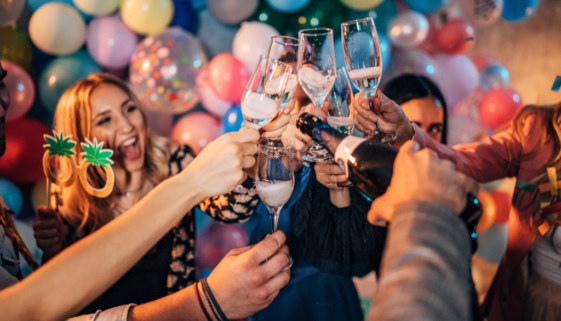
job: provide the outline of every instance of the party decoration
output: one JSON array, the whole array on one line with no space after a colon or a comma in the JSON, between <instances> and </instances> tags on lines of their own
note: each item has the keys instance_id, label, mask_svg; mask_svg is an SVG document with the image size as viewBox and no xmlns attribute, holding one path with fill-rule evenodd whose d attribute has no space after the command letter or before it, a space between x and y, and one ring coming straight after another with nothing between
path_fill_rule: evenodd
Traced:
<instances>
[{"instance_id":1,"label":"party decoration","mask_svg":"<svg viewBox=\"0 0 561 321\"><path fill-rule=\"evenodd\" d=\"M39 95L42 102L46 109L52 113L54 113L57 104L64 91L77 81L94 73L101 72L100 68L88 54L88 53L82 50L74 54L58 58L49 63L41 75L39 81Z\"/></svg>"},{"instance_id":2,"label":"party decoration","mask_svg":"<svg viewBox=\"0 0 561 321\"><path fill-rule=\"evenodd\" d=\"M349 19L353 20L356 19L361 19L369 16L373 18L375 23L376 28L379 35L386 35L389 26L391 22L397 13L397 9L395 4L393 0L384 0L380 5L368 11L350 11L349 15Z\"/></svg>"},{"instance_id":3,"label":"party decoration","mask_svg":"<svg viewBox=\"0 0 561 321\"><path fill-rule=\"evenodd\" d=\"M220 54L211 60L209 64L209 83L214 92L220 99L234 103L239 103L246 85L250 78L250 74L244 63L237 59L232 54Z\"/></svg>"},{"instance_id":4,"label":"party decoration","mask_svg":"<svg viewBox=\"0 0 561 321\"><path fill-rule=\"evenodd\" d=\"M465 18L478 26L486 26L490 25L499 19L503 10L504 0L463 0L463 11Z\"/></svg>"},{"instance_id":5,"label":"party decoration","mask_svg":"<svg viewBox=\"0 0 561 321\"><path fill-rule=\"evenodd\" d=\"M538 4L538 0L508 0L504 2L504 7L502 13L502 17L506 20L514 22L519 22L524 20L528 18L534 14L537 8Z\"/></svg>"},{"instance_id":6,"label":"party decoration","mask_svg":"<svg viewBox=\"0 0 561 321\"><path fill-rule=\"evenodd\" d=\"M197 29L198 23L197 11L193 7L190 0L174 0L174 15L172 20L169 26L177 26L182 28L187 31L194 33Z\"/></svg>"},{"instance_id":7,"label":"party decoration","mask_svg":"<svg viewBox=\"0 0 561 321\"><path fill-rule=\"evenodd\" d=\"M223 118L222 122L221 133L223 134L231 132L239 131L243 123L243 116L241 111L241 107L238 105L234 105L226 112Z\"/></svg>"},{"instance_id":8,"label":"party decoration","mask_svg":"<svg viewBox=\"0 0 561 321\"><path fill-rule=\"evenodd\" d=\"M234 37L232 50L235 57L244 63L249 70L253 71L256 67L260 56L263 55L267 56L270 39L274 36L279 35L278 31L266 24L259 22L247 22L242 23L241 27Z\"/></svg>"},{"instance_id":9,"label":"party decoration","mask_svg":"<svg viewBox=\"0 0 561 321\"><path fill-rule=\"evenodd\" d=\"M32 206L35 211L37 211L38 207L42 205L47 205L47 198L46 177L43 177L36 181L32 189L31 194L31 200Z\"/></svg>"},{"instance_id":10,"label":"party decoration","mask_svg":"<svg viewBox=\"0 0 561 321\"><path fill-rule=\"evenodd\" d=\"M333 29L335 38L340 36L342 22L348 21L348 14L349 10L338 1L334 0L332 1L314 1L303 9L290 15L288 18L287 23L288 34L297 37L298 31L302 29L324 27Z\"/></svg>"},{"instance_id":11,"label":"party decoration","mask_svg":"<svg viewBox=\"0 0 561 321\"><path fill-rule=\"evenodd\" d=\"M281 13L272 8L268 5L266 1L262 1L261 4L250 19L252 21L258 21L272 26L273 28L281 33L284 33L287 19L287 15Z\"/></svg>"},{"instance_id":12,"label":"party decoration","mask_svg":"<svg viewBox=\"0 0 561 321\"><path fill-rule=\"evenodd\" d=\"M446 100L448 108L452 111L461 101L469 97L475 90L479 82L479 74L475 66L467 56L463 55L441 55L443 54L434 56L437 67L440 71L437 82Z\"/></svg>"},{"instance_id":13,"label":"party decoration","mask_svg":"<svg viewBox=\"0 0 561 321\"><path fill-rule=\"evenodd\" d=\"M473 56L471 59L478 71L481 71L488 66L492 64L500 64L499 60L495 57L489 54L481 54L479 55Z\"/></svg>"},{"instance_id":14,"label":"party decoration","mask_svg":"<svg viewBox=\"0 0 561 321\"><path fill-rule=\"evenodd\" d=\"M418 45L416 49L424 51L430 55L434 55L440 52L440 49L437 42L437 37L438 31L436 26L434 17L427 18L429 25L429 31L425 39Z\"/></svg>"},{"instance_id":15,"label":"party decoration","mask_svg":"<svg viewBox=\"0 0 561 321\"><path fill-rule=\"evenodd\" d=\"M513 90L508 88L496 88L488 91L483 97L478 107L481 123L488 128L493 129L505 124L513 118L518 111L518 110L522 108L522 100L519 94Z\"/></svg>"},{"instance_id":16,"label":"party decoration","mask_svg":"<svg viewBox=\"0 0 561 321\"><path fill-rule=\"evenodd\" d=\"M233 40L239 28L236 26L232 26L221 23L214 18L207 9L199 13L199 17L200 21L197 33L197 37L203 44L206 51L211 58L219 54L232 51Z\"/></svg>"},{"instance_id":17,"label":"party decoration","mask_svg":"<svg viewBox=\"0 0 561 321\"><path fill-rule=\"evenodd\" d=\"M25 0L13 0L9 1L5 0L0 2L0 27L11 26L9 25L14 25L20 16L22 12L25 5Z\"/></svg>"},{"instance_id":18,"label":"party decoration","mask_svg":"<svg viewBox=\"0 0 561 321\"><path fill-rule=\"evenodd\" d=\"M30 183L35 181L43 176L42 166L43 148L43 135L50 133L50 129L45 125L37 120L24 118L5 124L6 146L7 151L0 159L0 176L17 184Z\"/></svg>"},{"instance_id":19,"label":"party decoration","mask_svg":"<svg viewBox=\"0 0 561 321\"><path fill-rule=\"evenodd\" d=\"M213 269L228 252L232 249L246 246L249 242L249 238L244 228L236 224L223 224L216 222L212 222L204 231L197 236L197 239L195 253L197 253L197 270Z\"/></svg>"},{"instance_id":20,"label":"party decoration","mask_svg":"<svg viewBox=\"0 0 561 321\"><path fill-rule=\"evenodd\" d=\"M405 2L412 10L422 12L420 13L429 14L435 13L442 9L452 1L450 0L421 0L423 1L415 0L405 0Z\"/></svg>"},{"instance_id":21,"label":"party decoration","mask_svg":"<svg viewBox=\"0 0 561 321\"><path fill-rule=\"evenodd\" d=\"M220 124L218 120L207 114L200 112L194 112L184 116L176 123L170 136L172 140L189 146L197 154L210 142L217 138L220 134Z\"/></svg>"},{"instance_id":22,"label":"party decoration","mask_svg":"<svg viewBox=\"0 0 561 321\"><path fill-rule=\"evenodd\" d=\"M344 5L350 9L354 10L363 11L372 9L376 7L381 4L384 0L340 0Z\"/></svg>"},{"instance_id":23,"label":"party decoration","mask_svg":"<svg viewBox=\"0 0 561 321\"><path fill-rule=\"evenodd\" d=\"M214 115L219 117L223 117L233 104L223 100L217 97L211 88L208 86L202 89L202 100L201 102L205 109Z\"/></svg>"},{"instance_id":24,"label":"party decoration","mask_svg":"<svg viewBox=\"0 0 561 321\"><path fill-rule=\"evenodd\" d=\"M556 92L560 92L559 91L561 87L561 76L557 75L555 79L551 90Z\"/></svg>"},{"instance_id":25,"label":"party decoration","mask_svg":"<svg viewBox=\"0 0 561 321\"><path fill-rule=\"evenodd\" d=\"M111 69L118 69L126 67L129 63L131 55L134 53L137 43L137 36L118 19L111 17L101 17L90 22L87 34L87 45L88 51L93 59L101 66Z\"/></svg>"},{"instance_id":26,"label":"party decoration","mask_svg":"<svg viewBox=\"0 0 561 321\"><path fill-rule=\"evenodd\" d=\"M206 0L206 4L207 8L216 19L221 22L228 24L237 24L247 19L254 13L258 6L259 2L258 0Z\"/></svg>"},{"instance_id":27,"label":"party decoration","mask_svg":"<svg viewBox=\"0 0 561 321\"><path fill-rule=\"evenodd\" d=\"M121 0L73 0L74 4L82 11L88 14L93 15L106 15L114 12L121 3Z\"/></svg>"},{"instance_id":28,"label":"party decoration","mask_svg":"<svg viewBox=\"0 0 561 321\"><path fill-rule=\"evenodd\" d=\"M74 0L26 0L26 2L29 8L34 12L42 6L46 4L47 3L56 2L60 2L71 6L77 10L84 19L85 21L89 21L92 17L93 16L89 15L78 8L73 1Z\"/></svg>"},{"instance_id":29,"label":"party decoration","mask_svg":"<svg viewBox=\"0 0 561 321\"><path fill-rule=\"evenodd\" d=\"M147 37L138 46L136 52L131 56L130 75L130 80L134 91L145 106L153 110L168 114L176 114L184 112L192 108L199 102L200 98L196 88L196 81L198 76L207 67L207 59L197 38L190 33L178 27L173 27L161 32Z\"/></svg>"},{"instance_id":30,"label":"party decoration","mask_svg":"<svg viewBox=\"0 0 561 321\"><path fill-rule=\"evenodd\" d=\"M283 13L292 13L302 9L308 5L311 1L312 0L265 0L268 5L269 5L277 11Z\"/></svg>"},{"instance_id":31,"label":"party decoration","mask_svg":"<svg viewBox=\"0 0 561 321\"><path fill-rule=\"evenodd\" d=\"M16 120L24 116L30 109L35 97L35 88L32 79L23 68L13 63L1 59L0 63L7 72L7 75L4 81L8 90L10 97L10 107L7 112L6 117L6 121L8 122Z\"/></svg>"},{"instance_id":32,"label":"party decoration","mask_svg":"<svg viewBox=\"0 0 561 321\"><path fill-rule=\"evenodd\" d=\"M384 72L387 68L389 64L391 57L391 44L388 39L388 38L383 35L379 35L379 39L380 51L382 58L382 68Z\"/></svg>"},{"instance_id":33,"label":"party decoration","mask_svg":"<svg viewBox=\"0 0 561 321\"><path fill-rule=\"evenodd\" d=\"M31 45L24 33L12 27L0 28L0 60L7 60L13 62L26 69L30 68L32 57L32 50Z\"/></svg>"},{"instance_id":34,"label":"party decoration","mask_svg":"<svg viewBox=\"0 0 561 321\"><path fill-rule=\"evenodd\" d=\"M130 29L139 34L145 35L146 34L159 32L165 29L169 24L173 18L174 10L173 2L170 0L126 0L121 7L121 16L123 21Z\"/></svg>"},{"instance_id":35,"label":"party decoration","mask_svg":"<svg viewBox=\"0 0 561 321\"><path fill-rule=\"evenodd\" d=\"M382 82L387 82L393 78L406 73L412 73L428 77L435 81L439 80L439 71L435 62L429 55L419 50L404 50L396 52L392 55L387 67L387 72L385 72L382 78Z\"/></svg>"},{"instance_id":36,"label":"party decoration","mask_svg":"<svg viewBox=\"0 0 561 321\"><path fill-rule=\"evenodd\" d=\"M5 179L0 178L0 196L3 200L7 207L13 211L14 211L14 216L17 216L21 210L23 206L23 198L21 193L17 186L11 182Z\"/></svg>"},{"instance_id":37,"label":"party decoration","mask_svg":"<svg viewBox=\"0 0 561 321\"><path fill-rule=\"evenodd\" d=\"M454 115L449 117L448 122L448 128L452 129L448 131L448 144L452 146L460 144L466 144L475 142L486 136L486 129L478 122L474 120L466 115Z\"/></svg>"},{"instance_id":38,"label":"party decoration","mask_svg":"<svg viewBox=\"0 0 561 321\"><path fill-rule=\"evenodd\" d=\"M480 86L483 91L487 91L494 88L502 88L509 87L510 83L510 78L508 70L504 67L498 64L492 64L483 69L480 74Z\"/></svg>"},{"instance_id":39,"label":"party decoration","mask_svg":"<svg viewBox=\"0 0 561 321\"><path fill-rule=\"evenodd\" d=\"M475 38L474 28L464 20L460 19L451 19L444 23L437 33L437 43L442 51L449 54L456 54L468 52L473 47Z\"/></svg>"},{"instance_id":40,"label":"party decoration","mask_svg":"<svg viewBox=\"0 0 561 321\"><path fill-rule=\"evenodd\" d=\"M392 43L399 47L407 49L411 49L422 43L428 35L429 29L429 24L425 16L419 13L411 11L408 11L400 14L391 21L389 28L389 36L392 41Z\"/></svg>"}]
</instances>

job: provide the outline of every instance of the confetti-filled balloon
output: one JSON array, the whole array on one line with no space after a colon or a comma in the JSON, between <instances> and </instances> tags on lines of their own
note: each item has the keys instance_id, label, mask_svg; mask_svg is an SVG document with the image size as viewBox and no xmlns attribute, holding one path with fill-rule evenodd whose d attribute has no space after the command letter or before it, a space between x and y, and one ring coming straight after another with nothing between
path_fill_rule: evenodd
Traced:
<instances>
[{"instance_id":1,"label":"confetti-filled balloon","mask_svg":"<svg viewBox=\"0 0 561 321\"><path fill-rule=\"evenodd\" d=\"M434 13L442 9L452 1L450 0L405 0L405 3L413 10L418 11L425 14L429 14Z\"/></svg>"},{"instance_id":2,"label":"confetti-filled balloon","mask_svg":"<svg viewBox=\"0 0 561 321\"><path fill-rule=\"evenodd\" d=\"M137 43L137 36L119 20L113 17L101 17L91 21L89 25L87 37L87 43L88 51L94 60L100 65L109 69L118 69L126 67L129 64L131 55L134 53Z\"/></svg>"},{"instance_id":3,"label":"confetti-filled balloon","mask_svg":"<svg viewBox=\"0 0 561 321\"><path fill-rule=\"evenodd\" d=\"M173 2L170 0L126 0L121 7L121 16L124 22L130 29L139 34L146 34L159 32L164 30L169 24L173 18L174 10Z\"/></svg>"},{"instance_id":4,"label":"confetti-filled balloon","mask_svg":"<svg viewBox=\"0 0 561 321\"><path fill-rule=\"evenodd\" d=\"M227 24L237 24L247 19L254 13L258 6L259 2L258 0L206 0L206 4L207 8L217 20Z\"/></svg>"},{"instance_id":5,"label":"confetti-filled balloon","mask_svg":"<svg viewBox=\"0 0 561 321\"><path fill-rule=\"evenodd\" d=\"M17 216L21 210L23 205L23 198L21 193L18 187L11 182L5 179L0 178L0 195L8 208L14 211L14 216Z\"/></svg>"},{"instance_id":6,"label":"confetti-filled balloon","mask_svg":"<svg viewBox=\"0 0 561 321\"><path fill-rule=\"evenodd\" d=\"M221 132L222 134L232 132L239 131L243 123L243 116L241 111L241 107L238 105L234 105L226 112L223 118L222 123Z\"/></svg>"},{"instance_id":7,"label":"confetti-filled balloon","mask_svg":"<svg viewBox=\"0 0 561 321\"><path fill-rule=\"evenodd\" d=\"M463 0L463 11L464 15L467 19L473 23L478 26L486 26L490 25L496 21L500 18L504 3L503 0Z\"/></svg>"},{"instance_id":8,"label":"confetti-filled balloon","mask_svg":"<svg viewBox=\"0 0 561 321\"><path fill-rule=\"evenodd\" d=\"M209 143L215 139L220 135L220 122L215 118L205 113L199 112L193 112L182 117L175 125L170 136L171 139L181 144L187 145L192 148L195 154L197 154Z\"/></svg>"},{"instance_id":9,"label":"confetti-filled balloon","mask_svg":"<svg viewBox=\"0 0 561 321\"><path fill-rule=\"evenodd\" d=\"M363 11L372 9L380 5L383 1L384 0L340 0L344 5L350 9L359 11Z\"/></svg>"},{"instance_id":10,"label":"confetti-filled balloon","mask_svg":"<svg viewBox=\"0 0 561 321\"><path fill-rule=\"evenodd\" d=\"M509 122L522 107L522 100L519 94L513 90L508 88L497 88L489 91L484 95L478 107L481 123L489 129L494 129Z\"/></svg>"},{"instance_id":11,"label":"confetti-filled balloon","mask_svg":"<svg viewBox=\"0 0 561 321\"><path fill-rule=\"evenodd\" d=\"M508 70L504 67L498 64L492 64L483 69L480 74L480 86L483 91L487 91L494 88L505 88L510 86L510 76Z\"/></svg>"},{"instance_id":12,"label":"confetti-filled balloon","mask_svg":"<svg viewBox=\"0 0 561 321\"><path fill-rule=\"evenodd\" d=\"M4 28L0 28L0 60L7 60L13 62L26 69L30 67L32 59L32 48L26 34L12 27L6 27Z\"/></svg>"},{"instance_id":13,"label":"confetti-filled balloon","mask_svg":"<svg viewBox=\"0 0 561 321\"><path fill-rule=\"evenodd\" d=\"M533 15L536 11L538 4L538 0L508 0L504 2L504 7L502 13L502 17L506 20L510 21L515 22L523 21Z\"/></svg>"},{"instance_id":14,"label":"confetti-filled balloon","mask_svg":"<svg viewBox=\"0 0 561 321\"><path fill-rule=\"evenodd\" d=\"M35 97L35 87L31 78L23 68L13 63L2 60L0 62L8 74L4 80L10 96L10 107L7 112L6 117L7 122L13 121L22 118L30 109Z\"/></svg>"},{"instance_id":15,"label":"confetti-filled balloon","mask_svg":"<svg viewBox=\"0 0 561 321\"><path fill-rule=\"evenodd\" d=\"M369 16L373 18L375 23L378 34L381 35L381 34L386 35L389 26L391 22L397 13L397 9L395 4L393 0L384 0L380 5L370 10L366 11L350 11L349 16L349 20L357 19L361 19Z\"/></svg>"},{"instance_id":16,"label":"confetti-filled balloon","mask_svg":"<svg viewBox=\"0 0 561 321\"><path fill-rule=\"evenodd\" d=\"M4 0L0 2L0 27L8 26L13 25L17 21L21 14L25 5L25 0Z\"/></svg>"},{"instance_id":17,"label":"confetti-filled balloon","mask_svg":"<svg viewBox=\"0 0 561 321\"><path fill-rule=\"evenodd\" d=\"M475 35L474 28L467 22L461 19L451 19L444 23L437 33L437 41L440 48L443 52L450 54L456 54L468 52L473 47L475 40Z\"/></svg>"},{"instance_id":18,"label":"confetti-filled balloon","mask_svg":"<svg viewBox=\"0 0 561 321\"><path fill-rule=\"evenodd\" d=\"M234 38L232 49L234 56L245 64L249 71L253 71L256 67L261 55L267 56L268 52L269 44L271 37L279 35L278 31L271 26L260 22L244 22L236 34Z\"/></svg>"},{"instance_id":19,"label":"confetti-filled balloon","mask_svg":"<svg viewBox=\"0 0 561 321\"><path fill-rule=\"evenodd\" d=\"M150 109L169 114L176 114L184 112L194 107L199 102L200 97L196 87L196 81L200 74L207 67L207 58L198 39L190 33L177 27L172 28L145 38L138 46L136 52L131 56L130 73L130 80L133 89L143 104Z\"/></svg>"},{"instance_id":20,"label":"confetti-filled balloon","mask_svg":"<svg viewBox=\"0 0 561 321\"><path fill-rule=\"evenodd\" d=\"M402 48L409 49L414 48L423 42L427 36L429 31L429 23L425 16L417 12L409 11L398 15L398 16L391 21L388 32L393 44Z\"/></svg>"},{"instance_id":21,"label":"confetti-filled balloon","mask_svg":"<svg viewBox=\"0 0 561 321\"><path fill-rule=\"evenodd\" d=\"M74 4L82 11L88 14L93 15L106 15L114 12L121 3L121 0L73 0Z\"/></svg>"},{"instance_id":22,"label":"confetti-filled balloon","mask_svg":"<svg viewBox=\"0 0 561 321\"><path fill-rule=\"evenodd\" d=\"M246 85L250 78L250 74L244 63L237 59L232 54L220 54L212 59L209 65L209 82L211 87L215 93L220 99L234 103L239 103Z\"/></svg>"},{"instance_id":23,"label":"confetti-filled balloon","mask_svg":"<svg viewBox=\"0 0 561 321\"><path fill-rule=\"evenodd\" d=\"M434 59L439 70L439 75L437 82L445 98L450 111L452 112L459 103L473 94L479 83L479 74L475 66L467 56L463 55L447 55L442 54L434 56Z\"/></svg>"}]
</instances>

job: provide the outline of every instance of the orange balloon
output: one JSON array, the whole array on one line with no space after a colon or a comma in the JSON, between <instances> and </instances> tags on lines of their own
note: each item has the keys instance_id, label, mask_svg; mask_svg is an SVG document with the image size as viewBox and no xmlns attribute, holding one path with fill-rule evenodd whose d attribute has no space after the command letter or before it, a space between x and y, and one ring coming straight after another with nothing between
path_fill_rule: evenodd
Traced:
<instances>
[{"instance_id":1,"label":"orange balloon","mask_svg":"<svg viewBox=\"0 0 561 321\"><path fill-rule=\"evenodd\" d=\"M476 228L476 232L479 233L483 232L491 226L495 220L497 212L497 208L493 197L490 193L480 188L480 190L477 197L481 203L483 208L483 213Z\"/></svg>"}]
</instances>

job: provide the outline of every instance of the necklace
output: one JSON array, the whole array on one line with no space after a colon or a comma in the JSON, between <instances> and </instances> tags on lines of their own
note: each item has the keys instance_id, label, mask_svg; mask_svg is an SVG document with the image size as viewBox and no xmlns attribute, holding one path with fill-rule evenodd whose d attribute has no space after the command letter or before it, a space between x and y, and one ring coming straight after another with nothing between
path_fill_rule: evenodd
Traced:
<instances>
[{"instance_id":1,"label":"necklace","mask_svg":"<svg viewBox=\"0 0 561 321\"><path fill-rule=\"evenodd\" d=\"M140 190L140 188L138 188L138 189L122 193L117 193L117 196L121 197L124 196L129 197L131 196Z\"/></svg>"}]
</instances>

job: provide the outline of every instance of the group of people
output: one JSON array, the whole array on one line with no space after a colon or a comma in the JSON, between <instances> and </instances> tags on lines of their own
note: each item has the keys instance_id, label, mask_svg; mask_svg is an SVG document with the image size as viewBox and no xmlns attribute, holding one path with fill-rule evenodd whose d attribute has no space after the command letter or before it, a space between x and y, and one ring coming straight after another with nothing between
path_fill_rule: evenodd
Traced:
<instances>
[{"instance_id":1,"label":"group of people","mask_svg":"<svg viewBox=\"0 0 561 321\"><path fill-rule=\"evenodd\" d=\"M557 188L542 192L540 186L559 179L557 172L561 157L560 106L526 106L508 127L479 143L446 147L447 126L446 103L438 87L426 77L408 74L393 79L369 102L360 93L355 97L356 129L366 133L377 126L398 136L391 144L400 149L387 193L371 202L354 189L337 185L347 179L338 164L316 163L309 167L297 160L294 192L280 214L279 231L269 236L269 213L256 194L252 177L259 138L282 136L291 140L297 155L304 152L314 141L295 127L298 116L305 111L324 118L330 111L306 104L304 96L297 94L276 119L259 131L248 129L220 136L196 156L188 146L182 146L152 133L137 97L122 80L107 74L94 74L74 84L61 98L55 112L54 129L79 141L96 138L113 151L115 188L108 198L94 198L79 183L61 190L56 208L40 207L34 228L37 245L44 251L43 265L20 282L19 259L25 248L13 227L10 211L3 204L0 225L0 318L8 320L134 320L224 320L251 317L255 320L362 320L363 316L351 277L375 271L380 279L368 320L477 320L487 315L490 320L556 320L561 310L561 303L554 294L561 288L558 267L561 262L554 219L544 219L540 211L543 203L556 204ZM470 269L472 243L464 221L458 216L464 208L468 193L477 195L477 183L508 177L519 178L513 201L519 215L510 221L509 246L481 310L474 293ZM223 223L245 222L252 245L230 251L207 278L197 281L195 274L195 207ZM0 66L0 126L9 105L9 95L3 84L4 71ZM91 165L87 175L93 187L105 185L105 173ZM0 153L5 150L4 126L0 127ZM245 195L231 191L240 183L249 191ZM286 271L290 253L295 265ZM81 161L81 146L76 146L76 157Z\"/></svg>"}]
</instances>

